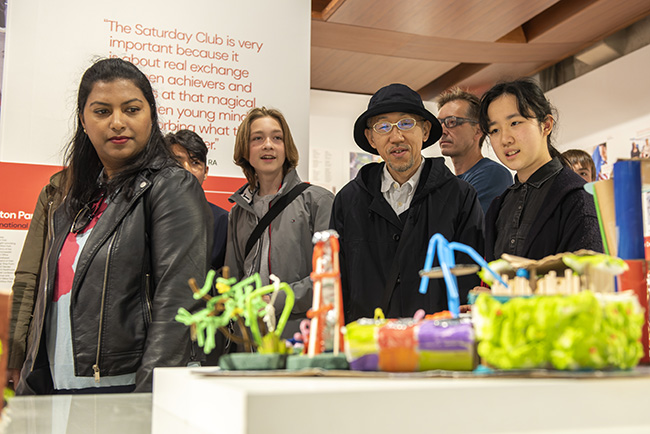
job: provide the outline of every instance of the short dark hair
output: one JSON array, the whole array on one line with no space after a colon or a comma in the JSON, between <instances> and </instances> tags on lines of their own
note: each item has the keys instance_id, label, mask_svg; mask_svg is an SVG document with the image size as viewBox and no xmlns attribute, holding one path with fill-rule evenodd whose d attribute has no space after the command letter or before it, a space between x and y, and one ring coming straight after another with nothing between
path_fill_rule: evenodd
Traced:
<instances>
[{"instance_id":1,"label":"short dark hair","mask_svg":"<svg viewBox=\"0 0 650 434\"><path fill-rule=\"evenodd\" d=\"M454 87L442 93L437 99L438 111L447 103L458 100L466 101L468 104L468 108L465 114L466 118L472 119L478 122L480 110L480 99L475 95L458 87ZM479 150L482 146L486 135L484 132L479 140Z\"/></svg>"},{"instance_id":2,"label":"short dark hair","mask_svg":"<svg viewBox=\"0 0 650 434\"><path fill-rule=\"evenodd\" d=\"M205 165L207 161L207 154L208 150L207 146L201 137L193 131L187 129L183 129L173 133L169 133L165 135L165 139L169 147L170 146L176 144L184 148L190 157L199 161Z\"/></svg>"}]
</instances>

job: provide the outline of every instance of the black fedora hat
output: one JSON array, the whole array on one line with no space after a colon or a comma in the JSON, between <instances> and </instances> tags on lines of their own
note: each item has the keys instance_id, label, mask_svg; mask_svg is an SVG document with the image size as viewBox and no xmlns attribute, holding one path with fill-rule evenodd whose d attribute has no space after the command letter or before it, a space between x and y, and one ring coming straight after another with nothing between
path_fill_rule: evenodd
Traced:
<instances>
[{"instance_id":1,"label":"black fedora hat","mask_svg":"<svg viewBox=\"0 0 650 434\"><path fill-rule=\"evenodd\" d=\"M356 120L354 127L354 138L357 145L365 151L373 154L378 155L377 150L372 147L365 136L365 131L368 119L374 116L385 113L398 112L413 114L418 115L431 122L431 128L428 139L423 144L423 149L433 144L438 141L442 133L442 128L436 117L426 109L419 94L404 84L400 84L394 83L379 89L371 98L368 105L368 109Z\"/></svg>"}]
</instances>

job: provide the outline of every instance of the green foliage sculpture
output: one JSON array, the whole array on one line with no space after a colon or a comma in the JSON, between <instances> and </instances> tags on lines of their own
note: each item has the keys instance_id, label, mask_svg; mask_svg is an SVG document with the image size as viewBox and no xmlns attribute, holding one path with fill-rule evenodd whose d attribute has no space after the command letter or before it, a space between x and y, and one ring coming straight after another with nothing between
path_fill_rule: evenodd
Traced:
<instances>
[{"instance_id":1,"label":"green foliage sculpture","mask_svg":"<svg viewBox=\"0 0 650 434\"><path fill-rule=\"evenodd\" d=\"M583 291L578 294L566 296L554 296L523 298L514 298L503 304L484 292L478 296L474 309L474 325L479 340L478 353L489 365L503 369L552 368L562 370L595 369L630 369L637 364L642 355L641 330L644 320L643 311L634 296L594 294L590 291Z\"/></svg>"},{"instance_id":2,"label":"green foliage sculpture","mask_svg":"<svg viewBox=\"0 0 650 434\"><path fill-rule=\"evenodd\" d=\"M260 353L284 353L288 351L280 338L293 307L295 296L288 284L277 281L273 284L262 286L261 278L257 273L239 282L234 278L217 277L215 285L217 296L208 295L215 281L216 272L211 269L207 274L203 287L198 288L194 279L190 279L189 285L194 293L194 299L206 299L206 307L193 314L183 308L179 309L175 319L191 328L193 337L208 355L216 346L215 336L218 331L233 339L244 343L245 350L249 351L255 346ZM271 304L264 300L262 296L283 290L286 294L285 305L276 327L275 323L275 313ZM232 335L225 327L232 322L237 323L242 335L242 339ZM260 320L266 323L266 327L260 327ZM247 332L250 328L252 340Z\"/></svg>"}]
</instances>

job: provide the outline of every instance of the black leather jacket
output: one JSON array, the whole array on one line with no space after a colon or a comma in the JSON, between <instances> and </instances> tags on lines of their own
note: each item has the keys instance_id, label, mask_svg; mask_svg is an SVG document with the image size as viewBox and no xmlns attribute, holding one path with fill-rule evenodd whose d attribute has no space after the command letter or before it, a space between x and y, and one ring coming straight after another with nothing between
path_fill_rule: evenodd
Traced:
<instances>
[{"instance_id":1,"label":"black leather jacket","mask_svg":"<svg viewBox=\"0 0 650 434\"><path fill-rule=\"evenodd\" d=\"M185 366L195 355L188 328L174 320L179 307L190 309L198 307L186 282L192 277L201 282L208 270L212 243L212 215L200 185L190 173L178 167L168 167L152 173L142 173L135 178L133 198L126 200L122 192L113 198L94 228L79 258L72 286L70 312L76 376L112 376L136 372L136 392L152 391L152 368L162 366ZM58 258L73 220L62 206L56 211L50 224L53 238L39 288L28 339L28 350L17 390L18 394L51 393L53 388L45 344L45 319L53 291Z\"/></svg>"}]
</instances>

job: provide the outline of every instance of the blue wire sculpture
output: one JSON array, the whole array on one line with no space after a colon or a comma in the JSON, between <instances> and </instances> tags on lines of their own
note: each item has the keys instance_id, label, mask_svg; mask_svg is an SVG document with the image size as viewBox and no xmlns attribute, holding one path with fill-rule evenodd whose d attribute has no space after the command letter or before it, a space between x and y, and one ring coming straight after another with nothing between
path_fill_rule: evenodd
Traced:
<instances>
[{"instance_id":1,"label":"blue wire sculpture","mask_svg":"<svg viewBox=\"0 0 650 434\"><path fill-rule=\"evenodd\" d=\"M449 243L442 234L433 234L429 242L424 268L420 273L422 277L420 284L419 291L422 294L426 294L430 277L439 277L436 275L441 270L447 288L448 309L451 313L453 318L457 318L460 312L460 304L457 280L456 275L472 274L480 269L470 265L456 265L455 261L454 252L459 251L464 253L470 256L478 266L485 268L494 276L496 280L506 287L508 286L478 253L471 247L461 243L455 242ZM437 251L440 270L431 268L432 266Z\"/></svg>"}]
</instances>

